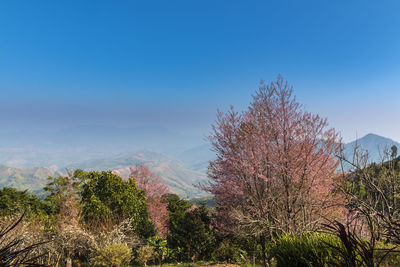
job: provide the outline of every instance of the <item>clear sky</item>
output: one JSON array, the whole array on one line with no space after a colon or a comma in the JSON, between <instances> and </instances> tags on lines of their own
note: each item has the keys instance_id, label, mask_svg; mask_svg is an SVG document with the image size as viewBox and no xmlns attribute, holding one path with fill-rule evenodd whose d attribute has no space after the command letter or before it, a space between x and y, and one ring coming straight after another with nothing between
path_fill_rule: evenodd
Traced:
<instances>
[{"instance_id":1,"label":"clear sky","mask_svg":"<svg viewBox=\"0 0 400 267\"><path fill-rule=\"evenodd\" d=\"M150 125L164 126L184 132L205 134L214 120L217 108L225 109L231 104L241 110L247 106L261 78L268 81L282 74L294 87L297 98L308 110L329 118L330 125L340 130L346 142L371 132L400 141L400 1L341 1L337 0L295 1L237 1L203 0L81 1L0 1L0 90L1 94L0 121L2 127L18 128L41 127L49 129L84 124L127 126Z\"/></svg>"}]
</instances>

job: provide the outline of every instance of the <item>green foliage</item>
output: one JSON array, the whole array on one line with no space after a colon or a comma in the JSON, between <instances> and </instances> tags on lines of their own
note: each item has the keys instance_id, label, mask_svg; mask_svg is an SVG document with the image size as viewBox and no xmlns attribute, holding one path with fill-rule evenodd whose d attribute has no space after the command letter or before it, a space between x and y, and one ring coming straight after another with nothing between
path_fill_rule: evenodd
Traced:
<instances>
[{"instance_id":1,"label":"green foliage","mask_svg":"<svg viewBox=\"0 0 400 267\"><path fill-rule=\"evenodd\" d=\"M151 261L156 257L156 253L154 247L150 245L140 247L137 251L137 254L136 261L140 263L142 265L147 266L147 262Z\"/></svg>"},{"instance_id":2,"label":"green foliage","mask_svg":"<svg viewBox=\"0 0 400 267\"><path fill-rule=\"evenodd\" d=\"M44 187L44 191L48 194L45 200L52 207L52 212L56 214L60 213L61 204L66 200L69 183L69 179L72 179L71 189L77 194L80 190L82 183L80 179L74 175L71 175L71 177L64 176L52 177L48 177L48 181Z\"/></svg>"},{"instance_id":3,"label":"green foliage","mask_svg":"<svg viewBox=\"0 0 400 267\"><path fill-rule=\"evenodd\" d=\"M46 203L38 198L37 196L29 194L26 190L24 191L20 191L14 188L5 187L0 190L0 215L3 216L12 215L25 212L28 215L36 215L43 216L49 214L50 210L50 206Z\"/></svg>"},{"instance_id":4,"label":"green foliage","mask_svg":"<svg viewBox=\"0 0 400 267\"><path fill-rule=\"evenodd\" d=\"M400 267L400 252L397 246L393 244L387 243L389 244L386 244L382 242L378 242L376 245L376 249L375 254L378 259L383 258L383 261L382 261L380 266L389 267Z\"/></svg>"},{"instance_id":5,"label":"green foliage","mask_svg":"<svg viewBox=\"0 0 400 267\"><path fill-rule=\"evenodd\" d=\"M205 197L193 198L189 200L189 203L192 204L199 206L202 205L206 206L208 208L214 208L215 206L215 198L211 196L212 197Z\"/></svg>"},{"instance_id":6,"label":"green foliage","mask_svg":"<svg viewBox=\"0 0 400 267\"><path fill-rule=\"evenodd\" d=\"M210 258L211 253L214 247L215 241L215 234L211 227L211 219L209 215L206 207L202 206L188 211L185 215L181 224L183 232L187 234L184 236L182 236L186 242L186 246L182 247L186 250L188 256L192 259L206 259Z\"/></svg>"},{"instance_id":7,"label":"green foliage","mask_svg":"<svg viewBox=\"0 0 400 267\"><path fill-rule=\"evenodd\" d=\"M277 262L277 266L294 266L331 266L330 264L334 261L332 249L328 244L333 244L336 246L340 246L340 241L332 235L316 233L305 233L299 237L295 237L290 235L284 235L280 237L271 249L270 252Z\"/></svg>"},{"instance_id":8,"label":"green foliage","mask_svg":"<svg viewBox=\"0 0 400 267\"><path fill-rule=\"evenodd\" d=\"M186 201L185 200L180 198L178 195L174 194L168 194L167 197L166 201L168 202L168 208L170 215L171 216L178 217L183 217L187 210L190 208L191 204L190 204Z\"/></svg>"},{"instance_id":9,"label":"green foliage","mask_svg":"<svg viewBox=\"0 0 400 267\"><path fill-rule=\"evenodd\" d=\"M151 246L153 247L159 262L160 267L161 266L166 256L167 257L171 252L171 251L167 246L167 240L165 239L160 238L157 234L154 238L149 238L148 240Z\"/></svg>"},{"instance_id":10,"label":"green foliage","mask_svg":"<svg viewBox=\"0 0 400 267\"><path fill-rule=\"evenodd\" d=\"M243 265L247 262L247 253L246 251L241 249L238 245L233 243L229 240L225 238L219 245L212 253L212 259L218 262L225 262Z\"/></svg>"},{"instance_id":11,"label":"green foliage","mask_svg":"<svg viewBox=\"0 0 400 267\"><path fill-rule=\"evenodd\" d=\"M175 194L168 194L167 197L169 215L170 219L169 224L169 233L167 237L168 247L177 249L183 242L181 237L182 233L181 228L181 223L183 222L185 215L188 210L190 206L185 200L179 198L179 196Z\"/></svg>"},{"instance_id":12,"label":"green foliage","mask_svg":"<svg viewBox=\"0 0 400 267\"><path fill-rule=\"evenodd\" d=\"M207 208L204 206L189 209L190 205L185 201L179 198L178 196L170 194L168 197L168 206L170 218L169 233L167 238L169 247L175 249L179 249L180 251L179 255L177 255L178 259L183 260L188 260L209 259L215 244L215 234L210 225L211 221Z\"/></svg>"},{"instance_id":13,"label":"green foliage","mask_svg":"<svg viewBox=\"0 0 400 267\"><path fill-rule=\"evenodd\" d=\"M216 235L217 239L217 243L212 255L212 259L220 261L230 262L243 265L250 264L250 263L254 265L258 264L262 264L263 259L263 255L262 248L259 236L254 237L253 235L249 236L235 235L234 234L228 235L220 235L217 231ZM273 243L267 242L264 244L269 248ZM227 253L226 256L222 256L224 251ZM216 251L220 249L222 249L217 255ZM247 261L246 264L243 262L245 257ZM270 256L268 254L267 261L270 260ZM220 258L216 256L220 254Z\"/></svg>"},{"instance_id":14,"label":"green foliage","mask_svg":"<svg viewBox=\"0 0 400 267\"><path fill-rule=\"evenodd\" d=\"M82 209L82 216L85 222L98 225L110 223L115 224L127 218L132 218L134 230L138 231L141 236L146 237L152 236L155 231L154 225L148 218L146 199L144 191L137 188L135 181L130 177L126 182L120 177L114 174L110 171L96 172L87 172L79 171L79 177L85 181L82 187L82 197L81 201Z\"/></svg>"},{"instance_id":15,"label":"green foliage","mask_svg":"<svg viewBox=\"0 0 400 267\"><path fill-rule=\"evenodd\" d=\"M354 170L347 175L345 183L346 187L344 188L347 193L357 196L361 200L369 200L376 205L376 209L380 211L386 208L380 201L380 194L376 193L376 188L379 188L380 193L385 196L385 201L390 203L394 210L397 210L400 199L400 158L396 158L382 163L373 163L367 166L360 166L364 168ZM360 204L351 202L347 204L351 208L356 207Z\"/></svg>"},{"instance_id":16,"label":"green foliage","mask_svg":"<svg viewBox=\"0 0 400 267\"><path fill-rule=\"evenodd\" d=\"M132 254L132 250L125 245L123 244L113 244L105 247L99 250L98 255L93 259L93 263L97 266L105 266L118 267L126 265L128 265L132 257L131 254Z\"/></svg>"}]
</instances>

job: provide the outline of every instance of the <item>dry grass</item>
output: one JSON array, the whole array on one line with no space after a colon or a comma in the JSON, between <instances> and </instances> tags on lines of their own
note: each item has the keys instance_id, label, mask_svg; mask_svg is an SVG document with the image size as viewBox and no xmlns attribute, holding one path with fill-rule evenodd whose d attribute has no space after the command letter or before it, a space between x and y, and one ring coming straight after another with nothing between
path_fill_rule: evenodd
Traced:
<instances>
[{"instance_id":1,"label":"dry grass","mask_svg":"<svg viewBox=\"0 0 400 267\"><path fill-rule=\"evenodd\" d=\"M238 267L241 265L222 263L203 262L198 262L194 263L179 263L173 264L169 263L167 264L163 264L163 267L170 267L174 266L187 267ZM151 265L153 266L148 266L151 267L155 267L160 265Z\"/></svg>"}]
</instances>

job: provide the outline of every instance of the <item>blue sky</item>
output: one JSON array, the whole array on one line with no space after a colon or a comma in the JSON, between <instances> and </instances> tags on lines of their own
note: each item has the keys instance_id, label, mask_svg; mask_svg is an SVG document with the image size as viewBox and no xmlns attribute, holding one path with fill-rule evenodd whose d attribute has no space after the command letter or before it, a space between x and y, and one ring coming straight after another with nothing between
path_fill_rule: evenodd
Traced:
<instances>
[{"instance_id":1,"label":"blue sky","mask_svg":"<svg viewBox=\"0 0 400 267\"><path fill-rule=\"evenodd\" d=\"M340 131L346 142L371 132L400 140L400 1L330 1L326 0L308 1L151 1L39 1L1 1L0 6L0 90L1 94L0 121L4 128L39 128L54 129L83 124L124 126L155 125L190 133L205 134L214 120L217 108L225 109L231 104L241 110L247 106L260 80L273 80L281 73L294 86L297 99L309 110L328 118L330 124Z\"/></svg>"}]
</instances>

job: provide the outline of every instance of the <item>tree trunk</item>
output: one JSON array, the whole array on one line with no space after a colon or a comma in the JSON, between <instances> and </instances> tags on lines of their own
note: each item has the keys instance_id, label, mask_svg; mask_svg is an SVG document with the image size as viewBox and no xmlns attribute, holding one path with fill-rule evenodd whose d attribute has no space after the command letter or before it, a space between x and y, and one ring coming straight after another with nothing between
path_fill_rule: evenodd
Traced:
<instances>
[{"instance_id":1,"label":"tree trunk","mask_svg":"<svg viewBox=\"0 0 400 267\"><path fill-rule=\"evenodd\" d=\"M264 267L269 267L268 261L266 253L266 249L265 245L266 239L264 234L261 234L260 238L261 248L262 246L262 251L263 263Z\"/></svg>"},{"instance_id":2,"label":"tree trunk","mask_svg":"<svg viewBox=\"0 0 400 267\"><path fill-rule=\"evenodd\" d=\"M72 259L69 257L67 257L66 262L66 267L72 267Z\"/></svg>"}]
</instances>

